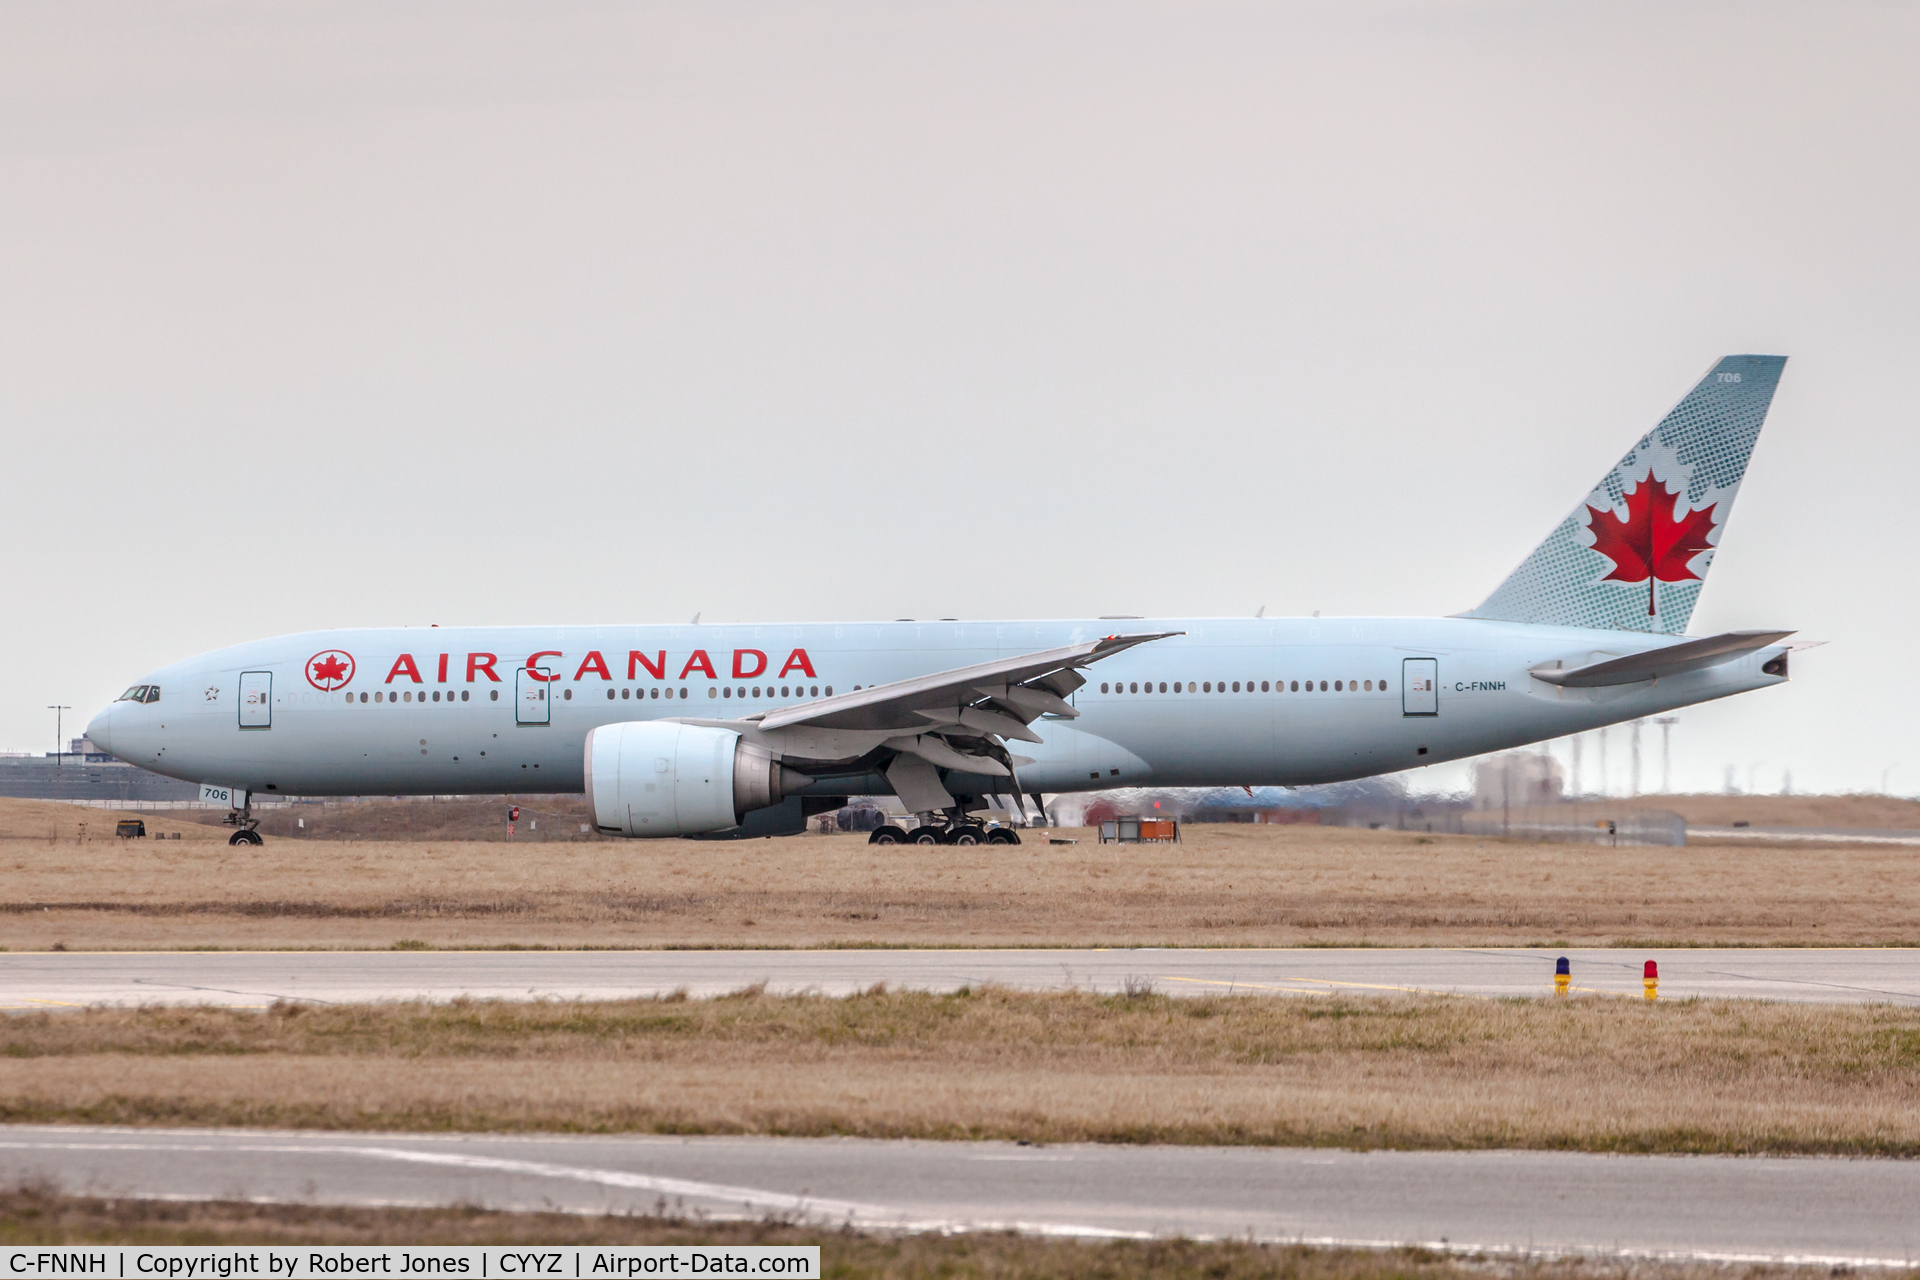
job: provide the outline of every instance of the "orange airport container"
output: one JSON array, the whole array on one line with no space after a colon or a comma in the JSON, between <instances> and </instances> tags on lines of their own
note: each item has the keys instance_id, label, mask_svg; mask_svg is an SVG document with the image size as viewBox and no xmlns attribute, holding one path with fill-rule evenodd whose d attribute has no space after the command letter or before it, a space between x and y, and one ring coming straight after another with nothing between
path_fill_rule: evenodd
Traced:
<instances>
[{"instance_id":1,"label":"orange airport container","mask_svg":"<svg viewBox=\"0 0 1920 1280\"><path fill-rule=\"evenodd\" d=\"M1170 841L1176 839L1176 824L1174 820L1160 819L1141 819L1140 824L1140 840L1165 840Z\"/></svg>"}]
</instances>

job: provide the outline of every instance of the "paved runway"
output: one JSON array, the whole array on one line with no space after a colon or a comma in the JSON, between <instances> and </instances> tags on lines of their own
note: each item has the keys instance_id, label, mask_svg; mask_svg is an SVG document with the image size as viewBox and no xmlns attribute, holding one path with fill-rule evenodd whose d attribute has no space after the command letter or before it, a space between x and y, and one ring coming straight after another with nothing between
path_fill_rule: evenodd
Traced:
<instances>
[{"instance_id":1,"label":"paved runway","mask_svg":"<svg viewBox=\"0 0 1920 1280\"><path fill-rule=\"evenodd\" d=\"M716 995L765 981L770 991L844 994L884 982L893 987L938 990L993 983L1020 989L1120 991L1131 982L1178 995L1225 993L1311 994L1419 991L1497 998L1548 994L1556 954L1570 956L1575 992L1640 997L1643 961L1658 960L1661 999L1724 996L1803 1001L1920 1003L1920 949L1485 950L1481 949L907 950L480 952L181 952L0 954L0 1009L17 1011L103 1004L198 1003L248 1007L284 1000L315 1002L470 998L622 998L685 991L695 996Z\"/></svg>"},{"instance_id":2,"label":"paved runway","mask_svg":"<svg viewBox=\"0 0 1920 1280\"><path fill-rule=\"evenodd\" d=\"M1289 1149L1079 1146L742 1138L456 1137L367 1134L0 1127L0 1176L52 1175L69 1191L199 1198L242 1196L323 1203L410 1205L467 1202L492 1207L607 1212L697 1211L720 1217L795 1213L825 1223L916 1230L1009 1228L1055 1235L1175 1235L1378 1245L1416 1243L1463 1251L1613 1254L1900 1265L1920 1254L1920 1162L1716 1157L1617 1157L1545 1152L1371 1153Z\"/></svg>"}]
</instances>

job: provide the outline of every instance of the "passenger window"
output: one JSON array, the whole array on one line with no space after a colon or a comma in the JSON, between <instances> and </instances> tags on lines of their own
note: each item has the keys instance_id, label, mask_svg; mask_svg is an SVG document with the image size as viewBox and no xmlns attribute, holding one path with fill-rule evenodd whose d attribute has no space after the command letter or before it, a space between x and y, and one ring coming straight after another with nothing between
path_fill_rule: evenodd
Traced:
<instances>
[{"instance_id":1,"label":"passenger window","mask_svg":"<svg viewBox=\"0 0 1920 1280\"><path fill-rule=\"evenodd\" d=\"M1212 693L1212 682L1203 682L1203 692Z\"/></svg>"},{"instance_id":2,"label":"passenger window","mask_svg":"<svg viewBox=\"0 0 1920 1280\"><path fill-rule=\"evenodd\" d=\"M355 701L355 695L349 691L345 696L345 699L348 704L353 704Z\"/></svg>"},{"instance_id":3,"label":"passenger window","mask_svg":"<svg viewBox=\"0 0 1920 1280\"><path fill-rule=\"evenodd\" d=\"M761 688L756 686L751 689L752 695L757 700L761 695Z\"/></svg>"},{"instance_id":4,"label":"passenger window","mask_svg":"<svg viewBox=\"0 0 1920 1280\"><path fill-rule=\"evenodd\" d=\"M1364 685L1366 691L1372 691L1373 683L1371 680L1365 680Z\"/></svg>"},{"instance_id":5,"label":"passenger window","mask_svg":"<svg viewBox=\"0 0 1920 1280\"><path fill-rule=\"evenodd\" d=\"M1108 682L1103 682L1100 687L1100 692L1107 695L1110 691Z\"/></svg>"},{"instance_id":6,"label":"passenger window","mask_svg":"<svg viewBox=\"0 0 1920 1280\"><path fill-rule=\"evenodd\" d=\"M1269 686L1267 681L1262 681L1260 687L1261 692L1269 692Z\"/></svg>"},{"instance_id":7,"label":"passenger window","mask_svg":"<svg viewBox=\"0 0 1920 1280\"><path fill-rule=\"evenodd\" d=\"M732 698L732 690L730 686L722 690L722 697L727 698Z\"/></svg>"},{"instance_id":8,"label":"passenger window","mask_svg":"<svg viewBox=\"0 0 1920 1280\"><path fill-rule=\"evenodd\" d=\"M1334 691L1342 691L1342 682L1337 680L1334 683Z\"/></svg>"},{"instance_id":9,"label":"passenger window","mask_svg":"<svg viewBox=\"0 0 1920 1280\"><path fill-rule=\"evenodd\" d=\"M1178 693L1182 692L1182 682L1177 681L1173 683L1172 690L1174 693Z\"/></svg>"},{"instance_id":10,"label":"passenger window","mask_svg":"<svg viewBox=\"0 0 1920 1280\"><path fill-rule=\"evenodd\" d=\"M1320 680L1318 687L1318 691L1327 691L1328 685L1325 680Z\"/></svg>"},{"instance_id":11,"label":"passenger window","mask_svg":"<svg viewBox=\"0 0 1920 1280\"><path fill-rule=\"evenodd\" d=\"M1383 692L1387 691L1388 687L1387 681L1383 680L1379 682L1379 689Z\"/></svg>"},{"instance_id":12,"label":"passenger window","mask_svg":"<svg viewBox=\"0 0 1920 1280\"><path fill-rule=\"evenodd\" d=\"M780 686L780 696L784 698L790 696L789 686Z\"/></svg>"},{"instance_id":13,"label":"passenger window","mask_svg":"<svg viewBox=\"0 0 1920 1280\"><path fill-rule=\"evenodd\" d=\"M573 689L569 687L563 693L564 700L571 700L573 695Z\"/></svg>"},{"instance_id":14,"label":"passenger window","mask_svg":"<svg viewBox=\"0 0 1920 1280\"><path fill-rule=\"evenodd\" d=\"M685 687L680 687L679 694L680 699L684 700L689 697L689 690Z\"/></svg>"},{"instance_id":15,"label":"passenger window","mask_svg":"<svg viewBox=\"0 0 1920 1280\"><path fill-rule=\"evenodd\" d=\"M833 689L831 685L825 686L825 695L829 697L833 695Z\"/></svg>"},{"instance_id":16,"label":"passenger window","mask_svg":"<svg viewBox=\"0 0 1920 1280\"><path fill-rule=\"evenodd\" d=\"M811 686L811 696L819 696L819 686Z\"/></svg>"},{"instance_id":17,"label":"passenger window","mask_svg":"<svg viewBox=\"0 0 1920 1280\"><path fill-rule=\"evenodd\" d=\"M499 691L496 689L490 691L490 700L497 702L499 697Z\"/></svg>"},{"instance_id":18,"label":"passenger window","mask_svg":"<svg viewBox=\"0 0 1920 1280\"><path fill-rule=\"evenodd\" d=\"M1137 682L1130 685L1129 691L1136 694L1140 691Z\"/></svg>"},{"instance_id":19,"label":"passenger window","mask_svg":"<svg viewBox=\"0 0 1920 1280\"><path fill-rule=\"evenodd\" d=\"M1163 693L1167 692L1167 685L1164 681L1159 684L1159 692Z\"/></svg>"},{"instance_id":20,"label":"passenger window","mask_svg":"<svg viewBox=\"0 0 1920 1280\"><path fill-rule=\"evenodd\" d=\"M465 690L461 691L460 699L463 703L469 700L470 696L470 692Z\"/></svg>"}]
</instances>

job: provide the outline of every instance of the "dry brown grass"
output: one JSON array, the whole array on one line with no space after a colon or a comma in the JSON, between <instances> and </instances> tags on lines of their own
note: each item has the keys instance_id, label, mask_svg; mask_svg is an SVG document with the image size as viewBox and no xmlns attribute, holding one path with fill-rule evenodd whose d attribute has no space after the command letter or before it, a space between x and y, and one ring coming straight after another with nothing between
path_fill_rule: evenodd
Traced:
<instances>
[{"instance_id":1,"label":"dry brown grass","mask_svg":"<svg viewBox=\"0 0 1920 1280\"><path fill-rule=\"evenodd\" d=\"M1771 1280L1812 1280L1829 1274L1825 1269L1606 1261L1495 1261L1449 1258L1421 1249L1350 1250L1221 1241L1087 1242L1039 1239L1004 1233L896 1236L820 1230L777 1222L741 1223L694 1222L664 1217L594 1217L470 1209L362 1208L220 1202L182 1203L67 1196L40 1186L0 1190L0 1246L87 1244L526 1245L818 1244L824 1273L839 1280L939 1280L1057 1278L1061 1280L1120 1280L1141 1275L1181 1280Z\"/></svg>"},{"instance_id":2,"label":"dry brown grass","mask_svg":"<svg viewBox=\"0 0 1920 1280\"><path fill-rule=\"evenodd\" d=\"M228 847L218 831L186 825L183 841L114 841L109 814L42 802L0 801L0 947L111 949L196 946L300 948L383 947L410 937L436 946L1257 945L1604 945L1616 942L1899 945L1920 942L1920 888L1911 847L1860 845L1696 844L1685 849L1564 846L1333 828L1215 825L1188 827L1183 845L1098 845L1082 830L1075 845L1048 845L1031 833L1023 846L873 848L858 834L734 842L607 842L529 846L445 841L406 843L271 840L262 850Z\"/></svg>"},{"instance_id":3,"label":"dry brown grass","mask_svg":"<svg viewBox=\"0 0 1920 1280\"><path fill-rule=\"evenodd\" d=\"M875 992L852 998L735 996L716 1000L277 1008L264 1012L211 1009L99 1010L8 1019L0 1075L0 1120L458 1131L602 1131L1422 1148L1524 1148L1635 1152L1746 1152L1920 1155L1920 1011L1890 1006L1818 1006L1748 1002L1492 1001L1436 997L1323 999L1118 997L985 991L947 995Z\"/></svg>"},{"instance_id":4,"label":"dry brown grass","mask_svg":"<svg viewBox=\"0 0 1920 1280\"><path fill-rule=\"evenodd\" d=\"M1857 828L1879 830L1920 830L1920 800L1868 794L1841 795L1759 796L1704 794L1648 795L1634 802L1644 807L1678 812L1691 824L1724 826L1743 821L1759 827Z\"/></svg>"}]
</instances>

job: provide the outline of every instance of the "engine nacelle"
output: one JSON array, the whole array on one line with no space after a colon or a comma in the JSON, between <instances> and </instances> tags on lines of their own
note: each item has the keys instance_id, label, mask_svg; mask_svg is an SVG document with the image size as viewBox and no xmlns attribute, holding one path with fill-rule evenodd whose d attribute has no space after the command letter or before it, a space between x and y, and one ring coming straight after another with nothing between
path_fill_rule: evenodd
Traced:
<instances>
[{"instance_id":1,"label":"engine nacelle","mask_svg":"<svg viewBox=\"0 0 1920 1280\"><path fill-rule=\"evenodd\" d=\"M722 832L735 828L746 813L780 803L789 790L812 780L780 765L765 749L748 743L735 731L669 722L640 721L600 726L589 733L584 747L587 798L599 832L630 837L668 837Z\"/></svg>"}]
</instances>

